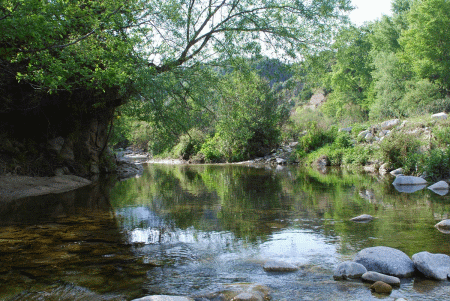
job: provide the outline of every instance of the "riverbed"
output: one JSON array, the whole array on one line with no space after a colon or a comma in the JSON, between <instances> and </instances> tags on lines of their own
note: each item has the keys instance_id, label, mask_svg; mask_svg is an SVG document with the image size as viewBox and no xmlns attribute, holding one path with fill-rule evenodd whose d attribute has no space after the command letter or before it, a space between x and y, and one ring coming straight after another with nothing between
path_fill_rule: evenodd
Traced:
<instances>
[{"instance_id":1,"label":"riverbed","mask_svg":"<svg viewBox=\"0 0 450 301\"><path fill-rule=\"evenodd\" d=\"M398 192L391 184L393 178L334 170L324 172L296 167L251 167L236 165L179 165L147 164L141 177L119 182L112 178L106 178L84 188L61 194L26 198L0 204L0 300L128 300L150 295L183 295L199 300L219 300L252 286L273 300L394 300L401 297L410 300L446 300L450 290L449 281L431 281L418 276L406 279L389 296L372 294L367 284L357 281L333 281L333 270L341 261L351 260L360 249L375 246L386 246L399 249L410 256L421 251L450 254L450 235L440 232L433 226L450 214L450 197L438 195L427 189L409 193ZM264 272L263 265L272 260L287 262L298 267L297 271L289 273ZM369 214L377 218L368 223L354 223L349 219L361 214Z\"/></svg>"}]
</instances>

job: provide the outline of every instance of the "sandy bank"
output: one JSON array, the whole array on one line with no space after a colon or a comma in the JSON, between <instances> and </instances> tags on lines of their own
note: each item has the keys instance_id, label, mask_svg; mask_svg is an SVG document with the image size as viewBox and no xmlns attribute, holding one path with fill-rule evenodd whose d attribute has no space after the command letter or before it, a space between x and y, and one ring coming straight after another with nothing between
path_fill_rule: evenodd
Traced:
<instances>
[{"instance_id":1,"label":"sandy bank","mask_svg":"<svg viewBox=\"0 0 450 301\"><path fill-rule=\"evenodd\" d=\"M30 196L35 196L56 193L66 192L72 190L91 184L91 181L77 176L69 175L50 177L40 177L18 176L15 175L11 176L0 176L0 201L8 201Z\"/></svg>"}]
</instances>

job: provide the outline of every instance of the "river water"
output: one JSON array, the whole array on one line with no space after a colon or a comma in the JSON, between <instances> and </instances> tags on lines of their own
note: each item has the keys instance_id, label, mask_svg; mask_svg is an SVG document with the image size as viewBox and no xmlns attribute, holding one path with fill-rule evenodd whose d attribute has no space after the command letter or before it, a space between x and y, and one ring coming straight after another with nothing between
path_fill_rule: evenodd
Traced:
<instances>
[{"instance_id":1,"label":"river water","mask_svg":"<svg viewBox=\"0 0 450 301\"><path fill-rule=\"evenodd\" d=\"M433 225L450 214L450 199L448 195L441 196L425 189L410 193L399 192L391 185L393 178L356 174L334 169L327 173L295 167L259 168L236 165L151 165L146 166L142 177L119 182L109 178L90 186L64 194L27 198L13 202L0 204L0 300L128 300L154 294L190 296L196 300L227 300L244 289L258 290L273 300L394 300L401 297L410 300L447 300L450 292L449 282L428 280L419 276L405 280L389 296L372 294L366 284L359 281L333 281L333 270L341 261L351 260L360 249L375 246L387 246L400 249L410 256L421 251L450 254L450 235L439 232ZM291 273L268 273L263 270L264 263L271 260L287 262L299 266L299 271ZM368 213L376 217L374 221L365 224L350 222L349 218Z\"/></svg>"}]
</instances>

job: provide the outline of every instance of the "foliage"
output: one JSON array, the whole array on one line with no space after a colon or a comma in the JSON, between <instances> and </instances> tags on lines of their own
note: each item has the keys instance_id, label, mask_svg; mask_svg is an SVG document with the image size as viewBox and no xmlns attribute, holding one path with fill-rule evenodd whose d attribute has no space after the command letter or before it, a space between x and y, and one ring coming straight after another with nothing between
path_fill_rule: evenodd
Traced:
<instances>
[{"instance_id":1,"label":"foliage","mask_svg":"<svg viewBox=\"0 0 450 301\"><path fill-rule=\"evenodd\" d=\"M307 133L301 137L297 146L296 147L296 154L298 158L304 158L307 154L328 144L334 142L334 138L337 132L337 128L332 128L328 130L321 129L315 122L310 122L308 125Z\"/></svg>"},{"instance_id":2,"label":"foliage","mask_svg":"<svg viewBox=\"0 0 450 301\"><path fill-rule=\"evenodd\" d=\"M439 149L434 149L429 151L423 158L423 170L428 176L434 180L445 178L448 178L450 175L450 148L443 149L445 150Z\"/></svg>"},{"instance_id":3,"label":"foliage","mask_svg":"<svg viewBox=\"0 0 450 301\"><path fill-rule=\"evenodd\" d=\"M253 71L247 69L243 69L239 71L235 71L224 77L221 83L220 98L218 105L217 114L216 134L220 142L219 146L226 159L230 161L242 160L265 154L268 148L272 148L278 143L279 135L279 127L283 119L287 112L284 107L279 105L278 100L270 89L268 83L263 80Z\"/></svg>"},{"instance_id":4,"label":"foliage","mask_svg":"<svg viewBox=\"0 0 450 301\"><path fill-rule=\"evenodd\" d=\"M419 140L412 135L408 135L401 132L398 132L393 134L386 137L380 144L380 148L379 150L381 159L385 162L389 163L392 167L397 168L402 167L405 169L405 173L414 172L419 159L417 155L419 152L421 144Z\"/></svg>"},{"instance_id":5,"label":"foliage","mask_svg":"<svg viewBox=\"0 0 450 301\"><path fill-rule=\"evenodd\" d=\"M199 130L194 128L194 129L189 130L187 134L181 136L178 144L174 148L174 155L182 159L187 160L193 155L197 154L200 150L201 147L205 140L204 134Z\"/></svg>"},{"instance_id":6,"label":"foliage","mask_svg":"<svg viewBox=\"0 0 450 301\"><path fill-rule=\"evenodd\" d=\"M410 62L417 75L422 78L427 78L434 82L438 83L443 89L450 92L450 34L447 29L450 23L450 2L446 0L424 0L414 2L408 16L408 22L409 28L402 35L400 42L404 48L404 58Z\"/></svg>"}]
</instances>

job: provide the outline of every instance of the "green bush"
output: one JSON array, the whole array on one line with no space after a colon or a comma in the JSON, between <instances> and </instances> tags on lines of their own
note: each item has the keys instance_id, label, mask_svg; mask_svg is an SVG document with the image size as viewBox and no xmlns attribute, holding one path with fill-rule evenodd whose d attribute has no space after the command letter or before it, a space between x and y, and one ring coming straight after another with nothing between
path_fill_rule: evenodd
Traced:
<instances>
[{"instance_id":1,"label":"green bush","mask_svg":"<svg viewBox=\"0 0 450 301\"><path fill-rule=\"evenodd\" d=\"M404 133L399 132L388 136L380 143L380 148L379 150L382 161L389 163L395 168L401 167L404 168L406 173L415 171L419 158L418 154L421 144L419 140L411 135L408 135Z\"/></svg>"},{"instance_id":2,"label":"green bush","mask_svg":"<svg viewBox=\"0 0 450 301\"><path fill-rule=\"evenodd\" d=\"M203 154L206 162L209 163L214 163L223 162L224 160L224 156L220 149L220 143L219 138L217 135L212 138L208 139L203 143L199 152L199 153Z\"/></svg>"},{"instance_id":3,"label":"green bush","mask_svg":"<svg viewBox=\"0 0 450 301\"><path fill-rule=\"evenodd\" d=\"M425 171L428 176L434 180L445 178L448 178L450 175L450 149L448 148L444 150L436 149L430 150L424 157L423 167L423 171Z\"/></svg>"},{"instance_id":4,"label":"green bush","mask_svg":"<svg viewBox=\"0 0 450 301\"><path fill-rule=\"evenodd\" d=\"M356 145L355 147L346 149L346 150L343 155L342 160L342 164L345 165L359 165L363 166L364 165L372 158L373 158L374 153L373 149L369 146L361 145Z\"/></svg>"},{"instance_id":5,"label":"green bush","mask_svg":"<svg viewBox=\"0 0 450 301\"><path fill-rule=\"evenodd\" d=\"M181 136L178 144L174 147L173 152L175 156L183 159L188 160L191 156L195 155L200 151L201 147L205 140L205 136L200 130L196 129L190 129L187 134Z\"/></svg>"}]
</instances>

